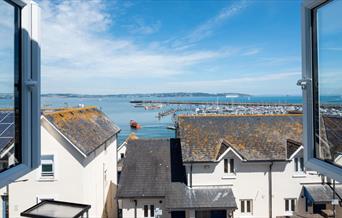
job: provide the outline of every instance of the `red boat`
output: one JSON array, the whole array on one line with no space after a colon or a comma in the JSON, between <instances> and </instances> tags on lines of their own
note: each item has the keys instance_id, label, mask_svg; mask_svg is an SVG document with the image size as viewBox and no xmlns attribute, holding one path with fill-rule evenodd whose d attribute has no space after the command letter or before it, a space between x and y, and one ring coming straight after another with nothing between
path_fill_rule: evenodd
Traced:
<instances>
[{"instance_id":1,"label":"red boat","mask_svg":"<svg viewBox=\"0 0 342 218\"><path fill-rule=\"evenodd\" d=\"M140 129L141 127L140 123L139 125L135 120L130 120L130 127L134 129Z\"/></svg>"}]
</instances>

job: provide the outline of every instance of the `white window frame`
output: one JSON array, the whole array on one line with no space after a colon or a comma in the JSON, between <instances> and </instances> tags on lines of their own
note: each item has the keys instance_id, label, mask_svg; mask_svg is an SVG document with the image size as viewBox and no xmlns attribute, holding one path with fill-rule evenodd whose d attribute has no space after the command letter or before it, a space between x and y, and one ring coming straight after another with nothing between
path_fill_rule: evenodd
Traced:
<instances>
[{"instance_id":1,"label":"white window frame","mask_svg":"<svg viewBox=\"0 0 342 218\"><path fill-rule=\"evenodd\" d=\"M303 110L304 114L303 118L304 136L303 143L304 141L304 156L305 166L310 169L318 172L322 174L338 181L342 183L342 168L333 165L318 159L314 157L314 152L315 147L314 143L313 112L313 88L312 84L313 72L313 54L312 50L313 48L312 43L313 25L312 18L313 14L313 10L317 7L329 2L329 0L307 0L303 2L302 9L302 80L298 81L298 84L302 86L303 92L304 101Z\"/></svg>"},{"instance_id":2,"label":"white window frame","mask_svg":"<svg viewBox=\"0 0 342 218\"><path fill-rule=\"evenodd\" d=\"M243 212L241 207L240 209L240 213L246 215L252 215L253 213L253 200L251 199L240 199L240 207L243 201L244 206L244 210ZM250 212L247 212L247 201L251 202L250 203Z\"/></svg>"},{"instance_id":3,"label":"white window frame","mask_svg":"<svg viewBox=\"0 0 342 218\"><path fill-rule=\"evenodd\" d=\"M48 180L56 178L55 177L55 160L54 155L42 155L41 161L40 174L40 179L47 180L48 178ZM52 175L44 175L43 172L43 165L46 164L51 164L52 166Z\"/></svg>"},{"instance_id":4,"label":"white window frame","mask_svg":"<svg viewBox=\"0 0 342 218\"><path fill-rule=\"evenodd\" d=\"M223 161L224 168L223 169L224 174L233 175L237 174L236 173L235 163L235 159L233 158L224 158ZM231 172L231 161L232 159L234 164L233 168L233 172ZM225 163L227 160L227 172L225 172L225 167L226 169Z\"/></svg>"},{"instance_id":5,"label":"white window frame","mask_svg":"<svg viewBox=\"0 0 342 218\"><path fill-rule=\"evenodd\" d=\"M297 204L296 198L285 198L284 201L285 205L285 209L284 207L286 213L288 214L291 213L291 214L295 211L296 207L296 202ZM286 201L288 201L288 206L289 210L286 210ZM292 208L292 201L294 201L294 208Z\"/></svg>"},{"instance_id":6,"label":"white window frame","mask_svg":"<svg viewBox=\"0 0 342 218\"><path fill-rule=\"evenodd\" d=\"M294 163L294 169L296 173L304 173L305 171L304 160L303 161L302 163L301 160L302 159L304 159L303 157L299 156L298 157L294 157L293 159Z\"/></svg>"},{"instance_id":7,"label":"white window frame","mask_svg":"<svg viewBox=\"0 0 342 218\"><path fill-rule=\"evenodd\" d=\"M35 2L28 0L5 0L8 2L20 8L21 28L21 49L20 51L21 67L20 71L21 75L20 87L21 85L21 116L21 156L21 162L17 165L6 170L0 173L0 188L12 182L36 168L40 165L40 22L40 8Z\"/></svg>"}]
</instances>

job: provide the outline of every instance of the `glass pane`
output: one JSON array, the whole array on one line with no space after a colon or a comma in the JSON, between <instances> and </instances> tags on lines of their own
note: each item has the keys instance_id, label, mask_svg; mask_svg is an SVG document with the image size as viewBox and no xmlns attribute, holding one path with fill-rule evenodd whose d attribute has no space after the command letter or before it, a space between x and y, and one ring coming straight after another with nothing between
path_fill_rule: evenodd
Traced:
<instances>
[{"instance_id":1,"label":"glass pane","mask_svg":"<svg viewBox=\"0 0 342 218\"><path fill-rule=\"evenodd\" d=\"M251 211L251 202L249 199L247 202L247 212L250 213Z\"/></svg>"},{"instance_id":2,"label":"glass pane","mask_svg":"<svg viewBox=\"0 0 342 218\"><path fill-rule=\"evenodd\" d=\"M19 114L18 106L19 92L17 84L19 80L19 43L18 39L19 33L19 9L5 1L0 1L0 12L1 16L0 23L0 158L0 172L20 162L21 157L20 152L18 132L20 116L16 116Z\"/></svg>"},{"instance_id":3,"label":"glass pane","mask_svg":"<svg viewBox=\"0 0 342 218\"><path fill-rule=\"evenodd\" d=\"M341 19L342 1L335 0L316 9L316 32L314 35L314 41L316 41L316 48L314 45L314 58L318 58L314 62L315 66L314 83L316 89L314 94L315 98L315 105L316 110L314 111L315 117L315 154L317 158L334 164L341 167L342 165L342 26Z\"/></svg>"},{"instance_id":4,"label":"glass pane","mask_svg":"<svg viewBox=\"0 0 342 218\"><path fill-rule=\"evenodd\" d=\"M285 201L285 211L289 211L289 201L287 198Z\"/></svg>"},{"instance_id":5,"label":"glass pane","mask_svg":"<svg viewBox=\"0 0 342 218\"><path fill-rule=\"evenodd\" d=\"M43 164L42 167L42 171L43 173L48 172L52 172L53 171L53 167L52 164Z\"/></svg>"},{"instance_id":6,"label":"glass pane","mask_svg":"<svg viewBox=\"0 0 342 218\"><path fill-rule=\"evenodd\" d=\"M245 212L245 206L244 202L246 201L241 201L241 211L242 213Z\"/></svg>"}]
</instances>

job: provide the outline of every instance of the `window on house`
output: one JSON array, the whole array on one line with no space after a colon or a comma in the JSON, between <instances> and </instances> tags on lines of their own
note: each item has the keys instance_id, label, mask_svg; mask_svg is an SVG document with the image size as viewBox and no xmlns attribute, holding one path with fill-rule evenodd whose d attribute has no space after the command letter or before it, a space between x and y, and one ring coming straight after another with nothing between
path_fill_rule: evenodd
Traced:
<instances>
[{"instance_id":1,"label":"window on house","mask_svg":"<svg viewBox=\"0 0 342 218\"><path fill-rule=\"evenodd\" d=\"M285 211L287 212L291 212L295 211L295 207L296 199L285 199Z\"/></svg>"},{"instance_id":2,"label":"window on house","mask_svg":"<svg viewBox=\"0 0 342 218\"><path fill-rule=\"evenodd\" d=\"M154 217L154 205L150 205L150 217Z\"/></svg>"},{"instance_id":3,"label":"window on house","mask_svg":"<svg viewBox=\"0 0 342 218\"><path fill-rule=\"evenodd\" d=\"M241 207L241 213L252 213L252 200L242 200L240 201Z\"/></svg>"},{"instance_id":4,"label":"window on house","mask_svg":"<svg viewBox=\"0 0 342 218\"><path fill-rule=\"evenodd\" d=\"M41 177L50 177L48 178L54 177L54 156L52 155L43 155L41 159Z\"/></svg>"},{"instance_id":5,"label":"window on house","mask_svg":"<svg viewBox=\"0 0 342 218\"><path fill-rule=\"evenodd\" d=\"M38 31L38 17L39 9L37 5L24 0L7 0L5 1L0 1L0 10L3 15L1 19L0 26L0 86L0 148L0 188L20 177L39 166L40 148L40 88L40 53Z\"/></svg>"},{"instance_id":6,"label":"window on house","mask_svg":"<svg viewBox=\"0 0 342 218\"><path fill-rule=\"evenodd\" d=\"M294 158L295 167L295 171L298 172L304 172L304 158L302 157L296 157L298 158Z\"/></svg>"},{"instance_id":7,"label":"window on house","mask_svg":"<svg viewBox=\"0 0 342 218\"><path fill-rule=\"evenodd\" d=\"M342 32L340 31L342 24L339 20L340 14L342 7L342 1L335 0L331 1L316 1L307 1L303 6L302 14L303 54L303 70L303 79L298 83L303 87L304 103L304 128L306 160L306 166L323 174L339 181L342 181L342 159L340 137L342 114L341 100L342 80L340 71L342 66L341 61L342 53L337 50L342 47Z\"/></svg>"},{"instance_id":8,"label":"window on house","mask_svg":"<svg viewBox=\"0 0 342 218\"><path fill-rule=\"evenodd\" d=\"M124 153L120 153L121 160L122 159L124 158Z\"/></svg>"},{"instance_id":9,"label":"window on house","mask_svg":"<svg viewBox=\"0 0 342 218\"><path fill-rule=\"evenodd\" d=\"M224 159L224 173L235 173L234 159Z\"/></svg>"},{"instance_id":10,"label":"window on house","mask_svg":"<svg viewBox=\"0 0 342 218\"><path fill-rule=\"evenodd\" d=\"M148 205L144 205L144 217L148 217Z\"/></svg>"}]
</instances>

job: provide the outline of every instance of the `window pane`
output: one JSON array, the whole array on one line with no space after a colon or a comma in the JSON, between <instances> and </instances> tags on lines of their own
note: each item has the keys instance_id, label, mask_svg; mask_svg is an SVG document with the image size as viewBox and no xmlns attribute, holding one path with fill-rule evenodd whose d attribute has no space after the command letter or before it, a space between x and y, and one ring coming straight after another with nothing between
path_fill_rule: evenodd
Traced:
<instances>
[{"instance_id":1,"label":"window pane","mask_svg":"<svg viewBox=\"0 0 342 218\"><path fill-rule=\"evenodd\" d=\"M5 1L0 1L0 12L1 16L0 29L0 158L0 172L8 168L9 167L20 163L21 157L20 140L19 133L20 121L19 99L20 99L18 87L19 77L19 42L18 38L19 34L19 17L20 10L12 5L11 5Z\"/></svg>"},{"instance_id":2,"label":"window pane","mask_svg":"<svg viewBox=\"0 0 342 218\"><path fill-rule=\"evenodd\" d=\"M43 164L42 166L42 170L43 174L45 172L52 172L53 171L53 167L52 164Z\"/></svg>"},{"instance_id":3,"label":"window pane","mask_svg":"<svg viewBox=\"0 0 342 218\"><path fill-rule=\"evenodd\" d=\"M245 208L244 201L241 201L241 211L242 213L245 212Z\"/></svg>"},{"instance_id":4,"label":"window pane","mask_svg":"<svg viewBox=\"0 0 342 218\"><path fill-rule=\"evenodd\" d=\"M291 211L295 211L295 199L292 199L291 202Z\"/></svg>"},{"instance_id":5,"label":"window pane","mask_svg":"<svg viewBox=\"0 0 342 218\"><path fill-rule=\"evenodd\" d=\"M316 28L313 35L314 41L314 87L315 111L314 109L315 149L315 157L334 164L341 167L342 165L342 60L342 26L340 13L342 9L342 1L335 0L316 9L315 23L314 25Z\"/></svg>"},{"instance_id":6,"label":"window pane","mask_svg":"<svg viewBox=\"0 0 342 218\"><path fill-rule=\"evenodd\" d=\"M224 173L228 173L228 159L224 159Z\"/></svg>"},{"instance_id":7,"label":"window pane","mask_svg":"<svg viewBox=\"0 0 342 218\"><path fill-rule=\"evenodd\" d=\"M154 217L154 205L150 205L150 216L153 217Z\"/></svg>"},{"instance_id":8,"label":"window pane","mask_svg":"<svg viewBox=\"0 0 342 218\"><path fill-rule=\"evenodd\" d=\"M304 158L300 158L300 170L303 171L304 171Z\"/></svg>"},{"instance_id":9,"label":"window pane","mask_svg":"<svg viewBox=\"0 0 342 218\"><path fill-rule=\"evenodd\" d=\"M251 202L249 199L247 202L247 212L250 213L251 211Z\"/></svg>"},{"instance_id":10,"label":"window pane","mask_svg":"<svg viewBox=\"0 0 342 218\"><path fill-rule=\"evenodd\" d=\"M289 211L289 200L287 199L285 199L285 211Z\"/></svg>"},{"instance_id":11,"label":"window pane","mask_svg":"<svg viewBox=\"0 0 342 218\"><path fill-rule=\"evenodd\" d=\"M235 172L234 169L234 159L230 159L230 173L234 173Z\"/></svg>"},{"instance_id":12,"label":"window pane","mask_svg":"<svg viewBox=\"0 0 342 218\"><path fill-rule=\"evenodd\" d=\"M296 173L298 170L298 158L294 158L295 168Z\"/></svg>"},{"instance_id":13,"label":"window pane","mask_svg":"<svg viewBox=\"0 0 342 218\"><path fill-rule=\"evenodd\" d=\"M144 205L144 217L148 217L148 205Z\"/></svg>"}]
</instances>

